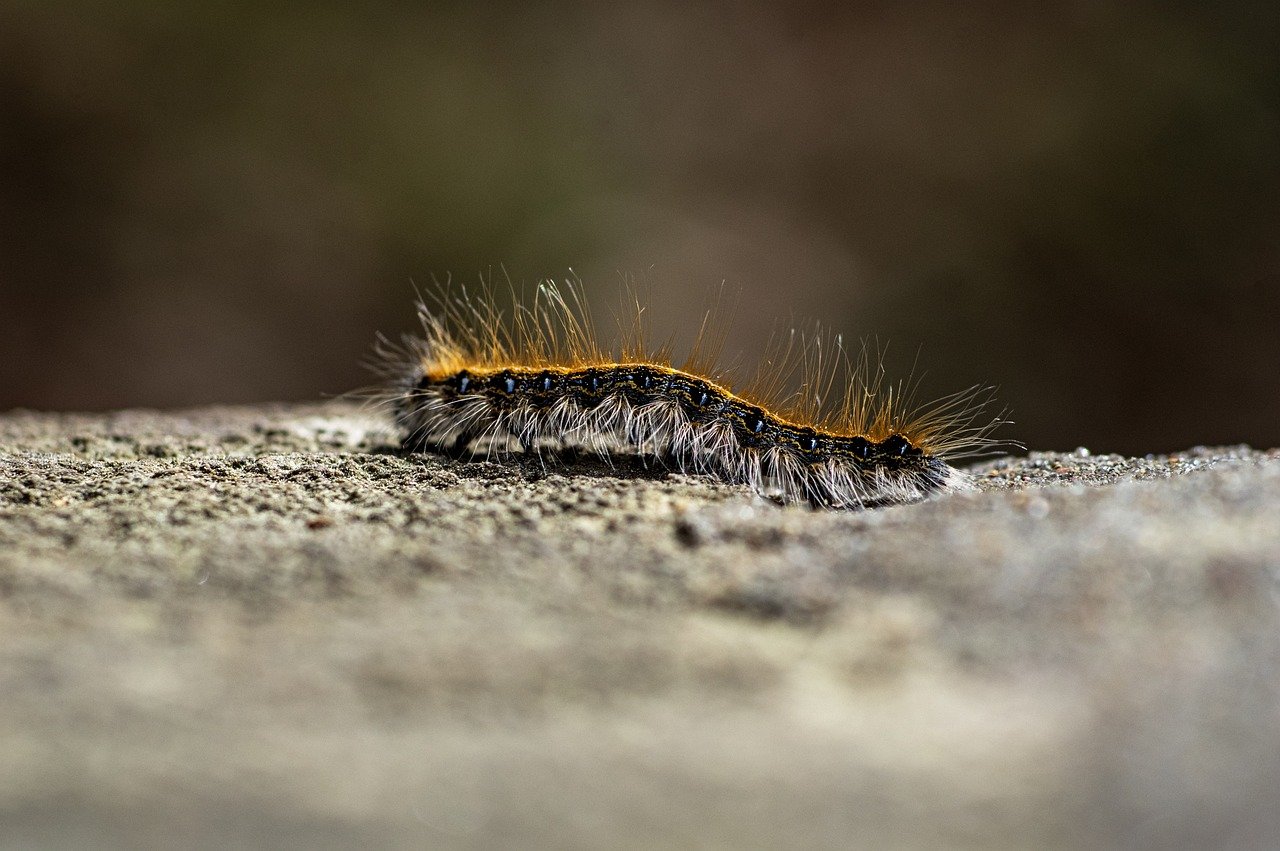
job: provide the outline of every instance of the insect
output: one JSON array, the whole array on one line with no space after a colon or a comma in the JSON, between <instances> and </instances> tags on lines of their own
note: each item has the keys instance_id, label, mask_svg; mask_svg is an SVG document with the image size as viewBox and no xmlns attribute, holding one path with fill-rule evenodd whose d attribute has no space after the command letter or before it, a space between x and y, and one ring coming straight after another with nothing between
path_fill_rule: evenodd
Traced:
<instances>
[{"instance_id":1,"label":"insect","mask_svg":"<svg viewBox=\"0 0 1280 851\"><path fill-rule=\"evenodd\" d=\"M878 352L851 358L837 336L793 331L776 338L753 380L741 385L715 363L719 347L707 319L687 358L676 366L669 345L654 347L647 342L646 310L633 295L615 347L602 344L578 284L542 282L528 299L513 293L513 306L503 309L491 288L475 293L441 284L417 304L424 335L380 347L381 366L391 385L384 393L408 451L479 452L500 460L514 453L581 448L602 455L629 451L678 472L709 475L729 483L746 485L781 503L807 503L818 508L849 509L913 502L937 491L972 488L968 477L950 463L997 445L988 435L1003 420L981 416L991 390L980 385L912 410L912 383L887 385ZM798 376L797 389L787 392L787 383Z\"/></svg>"}]
</instances>

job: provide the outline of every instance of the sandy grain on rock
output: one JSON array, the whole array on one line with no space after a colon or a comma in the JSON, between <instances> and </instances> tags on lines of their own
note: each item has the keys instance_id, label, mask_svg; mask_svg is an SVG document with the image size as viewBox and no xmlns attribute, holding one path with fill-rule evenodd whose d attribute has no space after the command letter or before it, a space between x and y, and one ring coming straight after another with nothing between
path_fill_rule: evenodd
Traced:
<instances>
[{"instance_id":1,"label":"sandy grain on rock","mask_svg":"<svg viewBox=\"0 0 1280 851\"><path fill-rule=\"evenodd\" d=\"M829 847L888 844L900 847L1266 846L1280 841L1272 794L1280 781L1280 593L1280 454L1235 447L1140 459L1040 452L975 468L982 491L862 514L781 509L746 492L694 477L667 477L632 461L502 465L399 454L383 423L339 404L86 416L9 413L0 419L0 822L11 845L349 845Z\"/></svg>"}]
</instances>

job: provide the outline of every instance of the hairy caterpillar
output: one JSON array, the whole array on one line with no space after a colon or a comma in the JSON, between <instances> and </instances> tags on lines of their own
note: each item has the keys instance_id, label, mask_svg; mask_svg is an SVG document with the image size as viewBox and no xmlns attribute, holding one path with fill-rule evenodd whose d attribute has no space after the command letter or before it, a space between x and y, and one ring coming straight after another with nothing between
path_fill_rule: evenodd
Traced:
<instances>
[{"instance_id":1,"label":"hairy caterpillar","mask_svg":"<svg viewBox=\"0 0 1280 851\"><path fill-rule=\"evenodd\" d=\"M499 307L490 289L474 297L443 285L417 307L425 335L380 346L381 366L392 384L382 397L391 406L407 451L479 451L501 458L515 451L584 448L605 455L624 450L659 461L671 470L710 475L750 487L781 502L849 509L917 501L937 490L970 488L967 477L948 462L994 445L988 434L1001 420L979 418L990 393L977 386L912 412L909 385L884 386L882 367L865 349L854 364L837 337L792 332L777 339L753 380L740 389L715 364L718 347L707 320L687 360L675 367L670 346L652 347L646 342L645 309L633 298L617 349L602 347L578 286L543 282L529 301L517 297L510 312ZM798 372L800 389L788 394L785 385Z\"/></svg>"}]
</instances>

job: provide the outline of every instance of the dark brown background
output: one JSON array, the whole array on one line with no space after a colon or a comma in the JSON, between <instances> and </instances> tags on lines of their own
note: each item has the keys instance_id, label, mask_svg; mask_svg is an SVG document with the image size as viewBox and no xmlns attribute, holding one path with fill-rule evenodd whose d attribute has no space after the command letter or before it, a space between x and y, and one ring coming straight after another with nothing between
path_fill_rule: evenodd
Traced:
<instances>
[{"instance_id":1,"label":"dark brown background","mask_svg":"<svg viewBox=\"0 0 1280 851\"><path fill-rule=\"evenodd\" d=\"M598 306L609 304L624 278L637 278L654 293L658 328L685 331L719 282L740 293L731 345L750 360L776 320L817 318L852 337L890 338L896 368L919 354L928 393L991 381L1018 422L1005 433L1035 447L1149 452L1206 443L1280 444L1280 334L1280 17L1269 3L1145 5L1078 2L961 9L959 4L809 5L563 5L539 9L471 4L16 3L0 6L0 407L81 409L313 398L368 382L358 363L375 333L411 329L412 284L448 273L467 281L503 266L517 281L579 274Z\"/></svg>"}]
</instances>

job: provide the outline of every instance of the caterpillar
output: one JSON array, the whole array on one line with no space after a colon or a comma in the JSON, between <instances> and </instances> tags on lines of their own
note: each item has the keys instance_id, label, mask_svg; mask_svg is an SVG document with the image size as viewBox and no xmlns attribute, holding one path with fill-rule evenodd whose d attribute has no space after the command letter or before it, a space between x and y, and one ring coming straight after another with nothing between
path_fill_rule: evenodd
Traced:
<instances>
[{"instance_id":1,"label":"caterpillar","mask_svg":"<svg viewBox=\"0 0 1280 851\"><path fill-rule=\"evenodd\" d=\"M776 337L753 380L742 385L716 363L722 342L709 312L687 358L676 366L670 345L649 345L646 308L632 294L616 347L601 344L579 284L543 281L529 299L512 290L513 306L503 310L491 287L476 295L440 284L417 304L423 336L406 336L398 346L382 338L377 352L388 384L381 398L392 410L406 452L437 451L457 456L480 451L500 460L516 452L540 454L547 450L589 450L605 456L630 451L673 471L713 476L727 483L745 485L778 502L834 509L856 509L913 502L939 491L972 489L969 477L950 463L997 445L988 435L1003 419L982 417L991 389L980 385L912 410L913 383L886 386L881 358L864 347L855 362L838 336L794 331ZM798 373L798 389L788 393L786 384Z\"/></svg>"}]
</instances>

